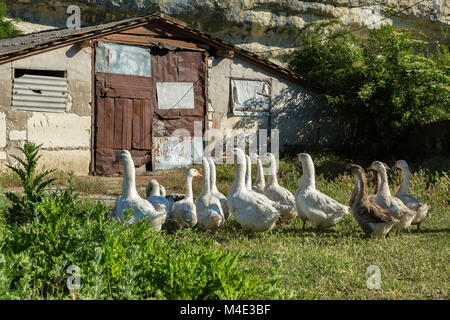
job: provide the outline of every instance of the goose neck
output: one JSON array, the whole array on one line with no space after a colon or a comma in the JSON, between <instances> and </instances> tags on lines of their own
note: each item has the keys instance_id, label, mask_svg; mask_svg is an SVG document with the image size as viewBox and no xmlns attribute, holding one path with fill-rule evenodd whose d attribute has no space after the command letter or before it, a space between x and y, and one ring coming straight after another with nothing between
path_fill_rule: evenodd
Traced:
<instances>
[{"instance_id":1,"label":"goose neck","mask_svg":"<svg viewBox=\"0 0 450 320\"><path fill-rule=\"evenodd\" d=\"M210 161L210 175L211 187L211 191L216 192L218 191L216 184L216 169L214 161Z\"/></svg>"},{"instance_id":2,"label":"goose neck","mask_svg":"<svg viewBox=\"0 0 450 320\"><path fill-rule=\"evenodd\" d=\"M368 201L368 191L366 175L359 171L358 172L355 176L355 185L354 187L356 191L355 202L353 203L359 203Z\"/></svg>"},{"instance_id":3,"label":"goose neck","mask_svg":"<svg viewBox=\"0 0 450 320\"><path fill-rule=\"evenodd\" d=\"M377 192L383 193L381 194L386 195L390 196L390 190L389 188L387 174L385 169L380 169L382 170L378 171L378 175L380 176L380 180L379 191Z\"/></svg>"},{"instance_id":4,"label":"goose neck","mask_svg":"<svg viewBox=\"0 0 450 320\"><path fill-rule=\"evenodd\" d=\"M257 159L257 172L256 183L264 185L265 184L264 177L263 168L262 163L260 159Z\"/></svg>"},{"instance_id":5,"label":"goose neck","mask_svg":"<svg viewBox=\"0 0 450 320\"><path fill-rule=\"evenodd\" d=\"M186 189L186 193L185 198L189 200L193 201L193 195L192 184L193 176L188 171L188 173L186 176L185 183Z\"/></svg>"},{"instance_id":6,"label":"goose neck","mask_svg":"<svg viewBox=\"0 0 450 320\"><path fill-rule=\"evenodd\" d=\"M398 193L401 194L408 194L409 187L410 173L408 169L403 167L401 168L402 176L402 180Z\"/></svg>"},{"instance_id":7,"label":"goose neck","mask_svg":"<svg viewBox=\"0 0 450 320\"><path fill-rule=\"evenodd\" d=\"M210 177L210 170L208 160L207 162L206 158L203 158L203 181L201 194L203 195L210 194L211 190Z\"/></svg>"},{"instance_id":8,"label":"goose neck","mask_svg":"<svg viewBox=\"0 0 450 320\"><path fill-rule=\"evenodd\" d=\"M246 165L246 161L244 155L240 152L236 152L236 158L237 162L236 167L236 173L235 178L231 187L230 192L234 193L239 192L240 192L245 189L245 179Z\"/></svg>"},{"instance_id":9,"label":"goose neck","mask_svg":"<svg viewBox=\"0 0 450 320\"><path fill-rule=\"evenodd\" d=\"M303 174L301 180L301 184L300 189L305 189L309 188L310 189L315 190L315 173L314 164L313 164L311 159L307 159L307 160L302 161L302 168Z\"/></svg>"},{"instance_id":10,"label":"goose neck","mask_svg":"<svg viewBox=\"0 0 450 320\"><path fill-rule=\"evenodd\" d=\"M126 197L134 196L137 195L136 187L135 182L135 169L133 164L128 161L127 161L124 166L123 182L122 195Z\"/></svg>"}]
</instances>

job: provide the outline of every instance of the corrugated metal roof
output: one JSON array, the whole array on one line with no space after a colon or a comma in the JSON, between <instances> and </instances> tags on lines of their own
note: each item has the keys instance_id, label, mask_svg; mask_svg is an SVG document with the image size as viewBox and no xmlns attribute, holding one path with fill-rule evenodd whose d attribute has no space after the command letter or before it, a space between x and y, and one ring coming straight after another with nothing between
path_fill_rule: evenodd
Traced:
<instances>
[{"instance_id":1,"label":"corrugated metal roof","mask_svg":"<svg viewBox=\"0 0 450 320\"><path fill-rule=\"evenodd\" d=\"M195 29L183 22L160 13L156 13L151 15L117 21L101 25L85 27L78 29L62 29L46 31L10 38L0 39L0 64L9 61L23 57L81 41L90 39L132 28L151 22L155 22L160 23L162 27L175 28L177 31L186 33L186 36L208 44L213 47L223 50L229 50L242 59L259 66L273 73L289 80L300 84L316 92L324 92L324 89L307 81L300 76L266 59L262 59L256 54L240 48L230 43Z\"/></svg>"}]
</instances>

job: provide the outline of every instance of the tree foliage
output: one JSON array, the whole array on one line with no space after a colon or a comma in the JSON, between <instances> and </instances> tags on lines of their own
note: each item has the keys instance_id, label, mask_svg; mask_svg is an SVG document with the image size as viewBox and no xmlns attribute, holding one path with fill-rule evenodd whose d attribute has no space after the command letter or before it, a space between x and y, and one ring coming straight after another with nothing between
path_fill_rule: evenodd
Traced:
<instances>
[{"instance_id":1,"label":"tree foliage","mask_svg":"<svg viewBox=\"0 0 450 320\"><path fill-rule=\"evenodd\" d=\"M5 20L5 16L7 11L7 9L6 5L4 1L0 1L0 38L5 37L9 37L16 36L21 34L21 31L15 28L13 24L10 22Z\"/></svg>"},{"instance_id":2,"label":"tree foliage","mask_svg":"<svg viewBox=\"0 0 450 320\"><path fill-rule=\"evenodd\" d=\"M404 132L408 127L450 118L450 57L448 46L440 42L432 54L426 41L414 39L411 33L396 31L391 25L384 25L377 29L370 30L366 36L355 35L338 22L334 21L315 25L299 35L302 46L288 57L290 68L307 79L323 86L326 90L325 98L328 103L325 114L340 122L346 128L343 144L354 151L370 145L371 152L377 153L382 150L386 151L394 147L395 138Z\"/></svg>"}]
</instances>

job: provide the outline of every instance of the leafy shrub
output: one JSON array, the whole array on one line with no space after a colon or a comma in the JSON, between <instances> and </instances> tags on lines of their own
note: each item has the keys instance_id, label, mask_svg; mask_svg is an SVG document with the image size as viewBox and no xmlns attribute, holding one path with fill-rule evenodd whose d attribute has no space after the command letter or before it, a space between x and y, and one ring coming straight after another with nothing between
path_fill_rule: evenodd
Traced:
<instances>
[{"instance_id":1,"label":"leafy shrub","mask_svg":"<svg viewBox=\"0 0 450 320\"><path fill-rule=\"evenodd\" d=\"M314 24L299 35L302 46L288 57L291 69L311 81L319 84L326 89L325 98L329 105L325 108L317 108L318 116L331 119L344 130L345 134L342 140L342 148L353 153L357 151L369 155L389 154L396 151L395 140L410 127L440 120L450 119L450 82L449 69L450 53L444 39L438 42L435 53L430 53L426 42L414 38L411 33L396 31L392 26L384 25L377 29L371 29L365 37L349 32L348 28L334 22Z\"/></svg>"},{"instance_id":2,"label":"leafy shrub","mask_svg":"<svg viewBox=\"0 0 450 320\"><path fill-rule=\"evenodd\" d=\"M199 240L194 233L187 231L169 236L161 232L156 232L144 221L126 227L110 218L110 209L99 203L95 205L68 197L60 192L42 199L42 203L36 204L36 211L40 213L30 224L12 226L4 225L0 231L3 236L0 246L0 298L7 299L42 298L47 299L66 299L72 296L66 286L67 278L66 269L71 265L78 266L81 271L81 288L71 294L78 299L238 299L262 297L266 288L261 280L239 265L240 255L216 248L211 241Z\"/></svg>"},{"instance_id":3,"label":"leafy shrub","mask_svg":"<svg viewBox=\"0 0 450 320\"><path fill-rule=\"evenodd\" d=\"M4 20L7 10L6 5L4 1L0 1L0 38L4 37L8 37L20 35L21 31L15 28L11 22L7 21Z\"/></svg>"},{"instance_id":4,"label":"leafy shrub","mask_svg":"<svg viewBox=\"0 0 450 320\"><path fill-rule=\"evenodd\" d=\"M41 146L30 142L26 142L23 147L17 148L24 154L24 159L18 156L12 155L13 158L16 159L23 168L9 165L8 166L11 170L19 176L24 190L24 195L21 196L13 192L8 192L5 194L7 198L12 204L7 213L6 218L9 223L23 223L32 219L35 213L35 208L37 203L41 202L46 187L52 184L57 178L49 178L47 177L55 171L53 170L45 170L38 174L35 173L38 161L42 157L37 155Z\"/></svg>"}]
</instances>

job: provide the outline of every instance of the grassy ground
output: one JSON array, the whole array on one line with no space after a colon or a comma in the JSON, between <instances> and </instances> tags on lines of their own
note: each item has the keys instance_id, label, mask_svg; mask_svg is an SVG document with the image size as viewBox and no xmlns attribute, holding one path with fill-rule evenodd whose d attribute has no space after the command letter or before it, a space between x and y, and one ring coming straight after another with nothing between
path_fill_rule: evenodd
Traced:
<instances>
[{"instance_id":1,"label":"grassy ground","mask_svg":"<svg viewBox=\"0 0 450 320\"><path fill-rule=\"evenodd\" d=\"M282 298L295 299L450 299L450 272L448 263L450 259L450 201L449 194L450 182L448 170L432 171L412 167L410 192L428 204L430 208L430 215L421 226L423 231L419 232L413 227L387 239L366 239L362 237L362 232L351 215L346 216L337 226L318 235L308 226L305 231L301 230L301 221L297 220L279 226L269 233L248 235L240 227L235 220L231 217L220 231L214 234L195 230L200 239L212 240L217 246L226 251L243 254L240 264L249 268L263 279L275 279L284 289ZM353 187L353 178L342 173L346 160L321 156L312 156L316 166L316 181L318 189L334 198L342 203L347 204ZM152 178L156 178L168 191L177 193L184 192L184 178L185 170L172 170L153 177L143 177L138 180L138 185L142 187ZM284 159L280 162L279 183L294 193L297 188L297 181L301 174L300 163ZM86 192L100 193L106 190L113 194L120 194L120 182L112 190L105 179L98 186L92 178L79 178L78 186ZM235 167L231 165L218 165L217 170L218 187L226 195L233 180ZM373 265L379 267L381 274L381 288L377 290L368 289L366 283L370 274L366 270ZM397 190L399 182L399 173L390 176L391 190ZM197 178L194 182L194 194L198 195L201 188L201 180ZM370 180L369 190L373 190L373 185Z\"/></svg>"}]
</instances>

